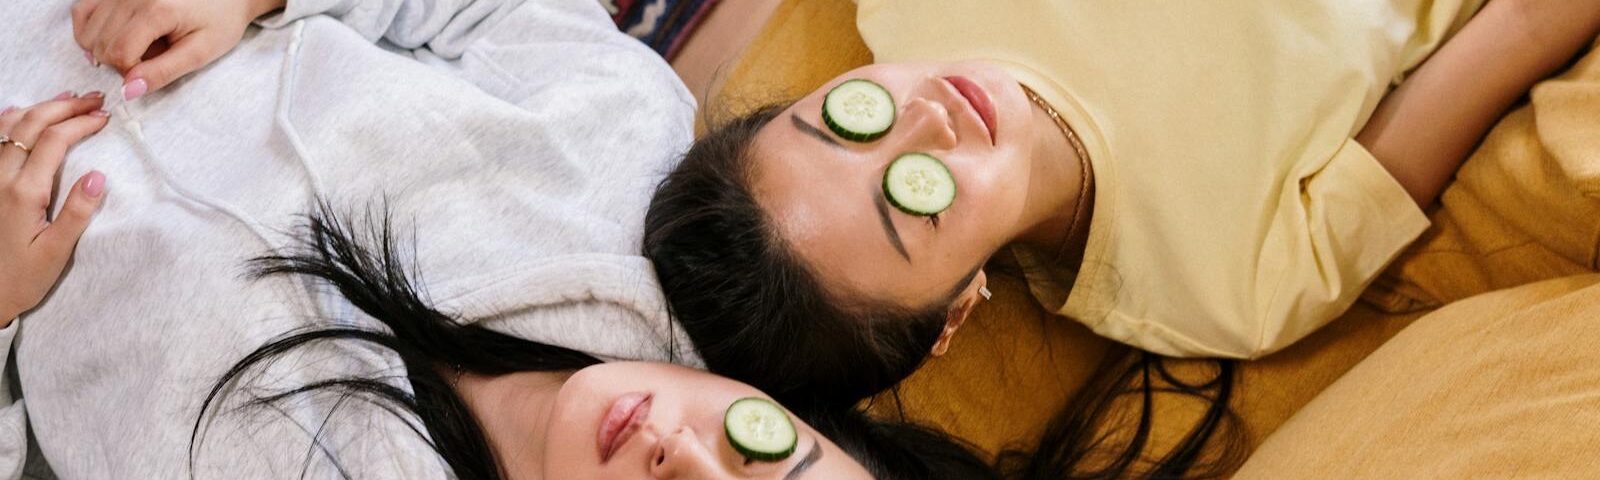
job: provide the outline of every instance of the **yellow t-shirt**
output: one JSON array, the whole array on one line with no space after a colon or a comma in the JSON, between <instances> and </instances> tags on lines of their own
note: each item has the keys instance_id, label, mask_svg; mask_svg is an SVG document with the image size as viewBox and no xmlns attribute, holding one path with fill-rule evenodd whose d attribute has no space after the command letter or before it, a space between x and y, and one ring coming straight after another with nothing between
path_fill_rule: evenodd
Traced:
<instances>
[{"instance_id":1,"label":"yellow t-shirt","mask_svg":"<svg viewBox=\"0 0 1600 480\"><path fill-rule=\"evenodd\" d=\"M1346 310L1375 275L1430 224L1405 191L1352 136L1361 129L1394 79L1416 66L1477 10L1483 0L858 0L858 29L879 62L982 59L1002 65L1061 112L1086 143L1098 188L1084 261L1077 273L1046 266L1050 258L1017 249L1036 296L1059 313L1087 324L1100 334L1156 353L1178 356L1259 357L1297 341Z\"/></svg>"}]
</instances>

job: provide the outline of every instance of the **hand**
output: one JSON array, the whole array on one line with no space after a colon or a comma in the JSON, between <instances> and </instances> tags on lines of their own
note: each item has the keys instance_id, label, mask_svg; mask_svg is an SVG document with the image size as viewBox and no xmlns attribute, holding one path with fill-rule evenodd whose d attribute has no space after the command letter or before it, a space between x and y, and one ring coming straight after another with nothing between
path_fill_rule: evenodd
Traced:
<instances>
[{"instance_id":1,"label":"hand","mask_svg":"<svg viewBox=\"0 0 1600 480\"><path fill-rule=\"evenodd\" d=\"M124 75L123 96L129 101L159 89L215 60L238 44L246 28L256 18L284 6L285 0L78 0L71 10L75 41L83 48L90 63L110 65Z\"/></svg>"},{"instance_id":2,"label":"hand","mask_svg":"<svg viewBox=\"0 0 1600 480\"><path fill-rule=\"evenodd\" d=\"M58 172L70 147L107 125L108 114L100 109L103 100L97 92L74 98L69 91L53 100L20 110L9 108L0 116L0 131L8 140L0 146L0 328L8 326L13 319L36 306L55 284L91 218L102 202L105 189L105 176L94 170L77 180L58 215L52 222L48 213Z\"/></svg>"}]
</instances>

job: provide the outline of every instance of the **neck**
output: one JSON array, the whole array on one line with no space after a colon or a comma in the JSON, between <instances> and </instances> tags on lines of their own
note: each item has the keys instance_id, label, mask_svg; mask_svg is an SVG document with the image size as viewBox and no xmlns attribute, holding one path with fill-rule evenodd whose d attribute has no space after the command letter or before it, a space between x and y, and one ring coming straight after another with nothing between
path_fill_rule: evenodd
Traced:
<instances>
[{"instance_id":1,"label":"neck","mask_svg":"<svg viewBox=\"0 0 1600 480\"><path fill-rule=\"evenodd\" d=\"M1014 241L1057 255L1054 260L1060 264L1076 266L1080 263L1086 241L1093 200L1093 185L1092 172L1086 170L1087 160L1081 158L1066 134L1044 107L1031 102L1035 143L1032 167L1024 213L1023 231Z\"/></svg>"},{"instance_id":2,"label":"neck","mask_svg":"<svg viewBox=\"0 0 1600 480\"><path fill-rule=\"evenodd\" d=\"M561 388L572 372L518 372L496 376L486 376L464 373L456 383L456 388L484 433L501 471L508 478L538 479L543 469L547 433L555 402Z\"/></svg>"}]
</instances>

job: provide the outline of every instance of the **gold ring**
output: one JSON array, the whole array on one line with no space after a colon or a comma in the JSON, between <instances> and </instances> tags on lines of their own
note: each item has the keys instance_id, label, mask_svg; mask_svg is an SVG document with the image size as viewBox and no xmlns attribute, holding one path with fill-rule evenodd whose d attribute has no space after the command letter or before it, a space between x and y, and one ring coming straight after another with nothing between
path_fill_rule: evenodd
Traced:
<instances>
[{"instance_id":1,"label":"gold ring","mask_svg":"<svg viewBox=\"0 0 1600 480\"><path fill-rule=\"evenodd\" d=\"M31 148L24 144L20 142L7 138L0 142L0 146L3 146L7 144L12 145L23 151L26 155L27 154L31 155Z\"/></svg>"}]
</instances>

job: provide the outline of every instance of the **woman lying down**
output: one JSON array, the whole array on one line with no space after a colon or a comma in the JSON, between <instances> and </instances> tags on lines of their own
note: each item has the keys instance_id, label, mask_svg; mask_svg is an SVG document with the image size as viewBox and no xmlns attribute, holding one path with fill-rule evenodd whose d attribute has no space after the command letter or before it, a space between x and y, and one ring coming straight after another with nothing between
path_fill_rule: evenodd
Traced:
<instances>
[{"instance_id":1,"label":"woman lying down","mask_svg":"<svg viewBox=\"0 0 1600 480\"><path fill-rule=\"evenodd\" d=\"M910 427L877 423L850 409L791 412L748 385L689 368L701 364L684 336L668 321L647 262L637 253L648 192L691 139L693 100L661 58L615 29L594 0L480 1L467 5L359 0L295 2L250 30L247 22L283 4L91 0L19 2L4 9L9 34L0 38L0 100L15 105L0 117L0 340L14 350L15 379L0 416L0 479L35 474L75 478L863 478L981 466L966 450ZM220 19L210 31L175 28L177 15Z\"/></svg>"}]
</instances>

